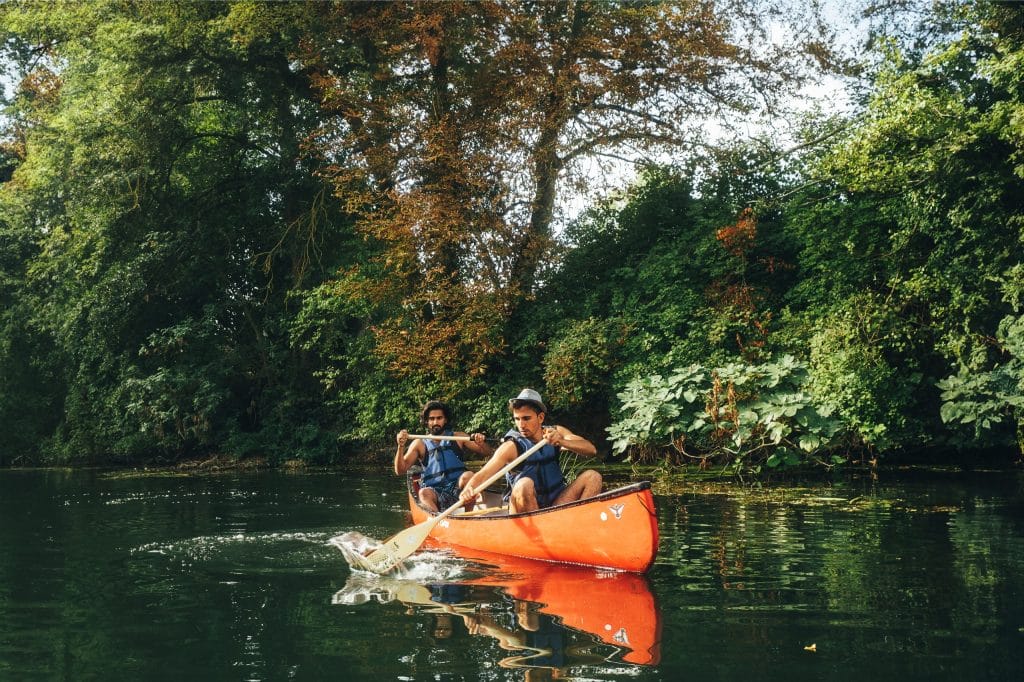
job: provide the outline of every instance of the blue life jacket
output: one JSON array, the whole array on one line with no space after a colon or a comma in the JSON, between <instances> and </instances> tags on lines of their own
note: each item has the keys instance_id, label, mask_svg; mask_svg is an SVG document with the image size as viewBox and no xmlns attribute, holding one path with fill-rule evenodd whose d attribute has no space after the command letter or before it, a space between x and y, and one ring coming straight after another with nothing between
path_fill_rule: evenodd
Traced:
<instances>
[{"instance_id":1,"label":"blue life jacket","mask_svg":"<svg viewBox=\"0 0 1024 682\"><path fill-rule=\"evenodd\" d=\"M531 455L521 464L519 469L510 472L505 475L510 488L520 476L527 476L533 480L538 501L542 502L541 506L545 506L544 502L553 499L566 484L559 462L559 456L561 448L546 443L541 449ZM517 450L520 455L536 445L516 430L511 430L505 434L504 439L515 441Z\"/></svg>"},{"instance_id":2,"label":"blue life jacket","mask_svg":"<svg viewBox=\"0 0 1024 682\"><path fill-rule=\"evenodd\" d=\"M447 483L457 483L462 474L467 470L461 458L461 450L454 441L446 440L441 441L425 440L424 443L427 453L423 471L420 481L421 486L437 487ZM452 430L446 430L443 435L453 435Z\"/></svg>"}]
</instances>

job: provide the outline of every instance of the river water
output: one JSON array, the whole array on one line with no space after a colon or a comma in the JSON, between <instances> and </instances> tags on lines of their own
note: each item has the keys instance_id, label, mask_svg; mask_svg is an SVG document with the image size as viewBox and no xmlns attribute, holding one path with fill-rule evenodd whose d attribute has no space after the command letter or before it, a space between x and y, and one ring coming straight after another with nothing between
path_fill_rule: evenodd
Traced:
<instances>
[{"instance_id":1,"label":"river water","mask_svg":"<svg viewBox=\"0 0 1024 682\"><path fill-rule=\"evenodd\" d=\"M1020 472L889 472L801 489L656 488L661 542L657 562L646 576L465 556L443 547L426 547L400 575L378 578L350 571L335 543L347 532L382 538L403 528L407 519L403 482L387 473L235 473L188 476L153 473L0 470L0 680L787 680L1012 680L1024 674L1024 478Z\"/></svg>"}]
</instances>

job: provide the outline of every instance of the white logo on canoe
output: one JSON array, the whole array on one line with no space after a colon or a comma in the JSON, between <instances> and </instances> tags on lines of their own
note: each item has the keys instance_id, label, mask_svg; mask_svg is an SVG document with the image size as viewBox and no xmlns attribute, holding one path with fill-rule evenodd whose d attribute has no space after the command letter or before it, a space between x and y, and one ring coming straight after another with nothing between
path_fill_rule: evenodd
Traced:
<instances>
[{"instance_id":1,"label":"white logo on canoe","mask_svg":"<svg viewBox=\"0 0 1024 682\"><path fill-rule=\"evenodd\" d=\"M624 504L618 503L610 506L609 508L615 517L617 519L621 519L622 513L624 508Z\"/></svg>"}]
</instances>

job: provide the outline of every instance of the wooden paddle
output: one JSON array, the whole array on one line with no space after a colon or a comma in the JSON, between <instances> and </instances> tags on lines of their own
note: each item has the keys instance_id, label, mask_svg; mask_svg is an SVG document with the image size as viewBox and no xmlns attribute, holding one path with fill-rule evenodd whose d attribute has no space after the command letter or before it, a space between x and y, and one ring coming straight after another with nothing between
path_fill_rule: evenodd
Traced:
<instances>
[{"instance_id":1,"label":"wooden paddle","mask_svg":"<svg viewBox=\"0 0 1024 682\"><path fill-rule=\"evenodd\" d=\"M435 525L462 507L465 503L460 500L442 512L421 523L406 529L386 540L381 547L365 557L352 557L360 568L380 574L388 573L419 548ZM477 488L482 491L527 459L532 454L548 443L546 437L496 472Z\"/></svg>"},{"instance_id":2,"label":"wooden paddle","mask_svg":"<svg viewBox=\"0 0 1024 682\"><path fill-rule=\"evenodd\" d=\"M445 435L408 434L408 438L413 439L438 440L439 441L447 440L454 441L470 441L472 440L471 436Z\"/></svg>"}]
</instances>

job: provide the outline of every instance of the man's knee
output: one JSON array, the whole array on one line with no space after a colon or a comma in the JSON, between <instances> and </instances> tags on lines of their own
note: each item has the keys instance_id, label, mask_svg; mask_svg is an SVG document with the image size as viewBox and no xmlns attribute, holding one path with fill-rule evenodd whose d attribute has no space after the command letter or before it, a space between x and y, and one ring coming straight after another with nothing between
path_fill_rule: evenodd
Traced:
<instances>
[{"instance_id":1,"label":"man's knee","mask_svg":"<svg viewBox=\"0 0 1024 682\"><path fill-rule=\"evenodd\" d=\"M578 486L579 494L581 498L594 496L601 492L603 481L602 474L594 470L585 470L578 475L575 483Z\"/></svg>"},{"instance_id":2,"label":"man's knee","mask_svg":"<svg viewBox=\"0 0 1024 682\"><path fill-rule=\"evenodd\" d=\"M515 482L512 488L512 495L520 497L526 496L531 497L536 497L534 480L524 477Z\"/></svg>"},{"instance_id":3,"label":"man's knee","mask_svg":"<svg viewBox=\"0 0 1024 682\"><path fill-rule=\"evenodd\" d=\"M513 508L520 511L533 509L537 506L535 485L533 480L529 478L524 477L516 481L511 490L510 500Z\"/></svg>"},{"instance_id":4,"label":"man's knee","mask_svg":"<svg viewBox=\"0 0 1024 682\"><path fill-rule=\"evenodd\" d=\"M438 508L438 499L436 491L433 489L428 487L420 488L419 495L420 502L428 506L432 506L434 508Z\"/></svg>"}]
</instances>

